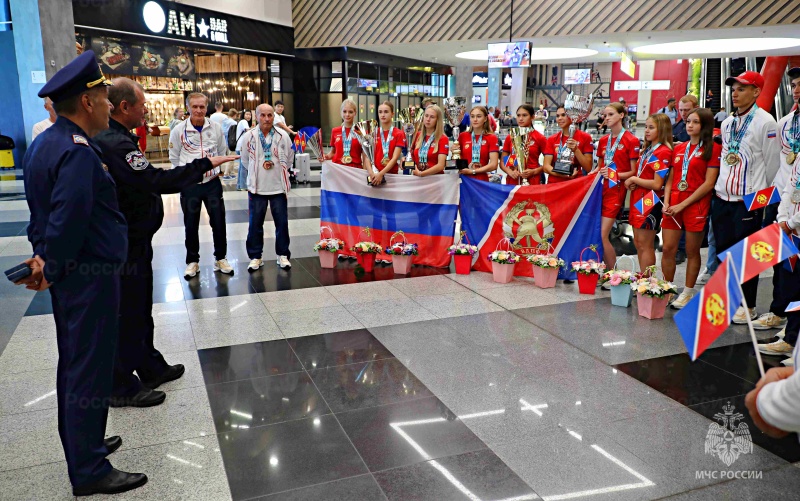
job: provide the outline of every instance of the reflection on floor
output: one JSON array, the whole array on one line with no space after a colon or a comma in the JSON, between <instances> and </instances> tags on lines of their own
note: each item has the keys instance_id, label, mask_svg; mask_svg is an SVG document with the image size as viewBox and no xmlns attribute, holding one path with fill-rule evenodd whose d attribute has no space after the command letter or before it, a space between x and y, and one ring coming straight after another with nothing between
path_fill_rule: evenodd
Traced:
<instances>
[{"instance_id":1,"label":"reflection on floor","mask_svg":"<svg viewBox=\"0 0 800 501\"><path fill-rule=\"evenodd\" d=\"M415 267L406 278L381 265L369 274L347 261L323 270L311 248L319 233L319 181L316 172L313 183L295 188L289 198L292 270L279 270L275 264L272 221L265 222L265 267L251 274L246 269L247 199L226 180L225 195L229 258L236 272L230 276L212 272L212 235L205 215L201 224L201 271L195 279L184 280L183 220L177 196L164 196L166 217L155 239L154 314L157 344L170 362L187 365L186 376L165 386L167 402L152 409L111 409L107 433L123 435L124 445L110 459L118 468L147 472L151 482L123 499L399 500L654 499L765 499L795 491L800 484L800 448L795 434L781 440L769 439L755 428L744 407L744 396L759 378L745 327L732 326L697 362L690 362L669 310L665 319L648 321L629 309L611 306L606 292L581 297L575 284L559 284L553 289L538 289L530 278L497 285L488 274L455 275L451 270ZM3 283L0 287L3 315L0 321L0 490L2 499L71 499L56 426L55 381L57 354L49 293L34 294ZM0 265L9 268L30 254L24 228L29 216L18 178L0 181ZM731 407L748 427L756 447L729 466L704 449L710 424ZM765 312L772 292L767 273L760 284L758 309ZM781 360L765 356L765 362L776 366ZM727 472L746 472L730 479ZM768 339L774 330L758 333Z\"/></svg>"}]
</instances>

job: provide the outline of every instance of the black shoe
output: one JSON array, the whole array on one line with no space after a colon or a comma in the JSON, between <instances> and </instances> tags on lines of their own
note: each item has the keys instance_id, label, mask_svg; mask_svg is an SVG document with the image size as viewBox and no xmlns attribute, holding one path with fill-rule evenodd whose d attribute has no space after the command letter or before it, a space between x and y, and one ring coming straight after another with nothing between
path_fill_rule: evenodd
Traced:
<instances>
[{"instance_id":1,"label":"black shoe","mask_svg":"<svg viewBox=\"0 0 800 501\"><path fill-rule=\"evenodd\" d=\"M146 388L155 389L163 384L180 378L185 372L185 367L181 364L176 364L168 367L163 373L151 380L140 377L142 383Z\"/></svg>"},{"instance_id":2,"label":"black shoe","mask_svg":"<svg viewBox=\"0 0 800 501\"><path fill-rule=\"evenodd\" d=\"M681 264L686 261L686 255L684 251L679 250L676 252L676 256L675 258L676 264Z\"/></svg>"},{"instance_id":3,"label":"black shoe","mask_svg":"<svg viewBox=\"0 0 800 501\"><path fill-rule=\"evenodd\" d=\"M109 455L113 453L120 448L122 444L122 440L120 436L113 436L104 439L104 443L108 450Z\"/></svg>"},{"instance_id":4,"label":"black shoe","mask_svg":"<svg viewBox=\"0 0 800 501\"><path fill-rule=\"evenodd\" d=\"M570 284L574 283L574 280L566 279L564 280L564 284Z\"/></svg>"},{"instance_id":5,"label":"black shoe","mask_svg":"<svg viewBox=\"0 0 800 501\"><path fill-rule=\"evenodd\" d=\"M112 470L107 476L102 479L85 486L77 487L73 487L73 496L88 496L96 494L115 494L125 492L142 486L146 484L148 480L147 475L140 473L128 473L112 468Z\"/></svg>"},{"instance_id":6,"label":"black shoe","mask_svg":"<svg viewBox=\"0 0 800 501\"><path fill-rule=\"evenodd\" d=\"M110 403L110 407L149 407L159 405L165 401L166 395L163 391L157 391L146 388L132 397L111 397L109 401Z\"/></svg>"}]
</instances>

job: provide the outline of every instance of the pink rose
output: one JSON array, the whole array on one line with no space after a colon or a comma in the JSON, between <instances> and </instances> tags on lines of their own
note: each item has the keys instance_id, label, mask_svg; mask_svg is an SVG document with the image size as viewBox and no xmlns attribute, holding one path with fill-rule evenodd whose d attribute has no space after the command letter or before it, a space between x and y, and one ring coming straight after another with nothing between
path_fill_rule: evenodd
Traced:
<instances>
[{"instance_id":1,"label":"pink rose","mask_svg":"<svg viewBox=\"0 0 800 501\"><path fill-rule=\"evenodd\" d=\"M610 280L609 282L611 286L615 286L620 284L622 281L621 277L618 275L613 275Z\"/></svg>"}]
</instances>

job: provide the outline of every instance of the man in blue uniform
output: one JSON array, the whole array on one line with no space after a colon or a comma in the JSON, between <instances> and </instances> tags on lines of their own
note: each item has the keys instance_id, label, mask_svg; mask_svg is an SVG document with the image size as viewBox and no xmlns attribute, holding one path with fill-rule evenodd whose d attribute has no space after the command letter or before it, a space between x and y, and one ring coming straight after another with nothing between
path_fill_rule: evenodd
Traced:
<instances>
[{"instance_id":1,"label":"man in blue uniform","mask_svg":"<svg viewBox=\"0 0 800 501\"><path fill-rule=\"evenodd\" d=\"M25 155L23 162L25 189L31 217L27 233L36 257L28 261L34 271L28 282L29 288L50 290L56 326L59 357L57 372L58 425L74 496L124 492L144 485L148 480L144 474L123 472L113 468L105 457L121 445L120 437L104 440L118 331L118 314L120 293L119 268L127 256L127 225L119 209L114 182L101 161L99 149L90 138L108 126L110 105L106 86L110 84L101 73L92 51L87 51L59 71L39 92L39 97L50 97L58 117L55 124L40 135Z\"/></svg>"},{"instance_id":2,"label":"man in blue uniform","mask_svg":"<svg viewBox=\"0 0 800 501\"><path fill-rule=\"evenodd\" d=\"M164 211L160 194L177 193L202 181L203 173L239 157L231 156L200 158L186 165L167 170L153 167L138 147L138 137L129 131L142 124L147 112L143 88L132 80L120 77L115 79L108 93L113 109L108 128L93 138L102 151L102 158L115 182L120 208L128 223L128 257L121 274L121 292L119 336L112 394L110 405L114 407L130 406L145 407L161 404L166 396L164 392L154 390L164 383L180 378L184 372L184 366L180 364L170 366L154 345L154 325L152 315L153 279L152 261L153 255L152 238L162 224Z\"/></svg>"}]
</instances>

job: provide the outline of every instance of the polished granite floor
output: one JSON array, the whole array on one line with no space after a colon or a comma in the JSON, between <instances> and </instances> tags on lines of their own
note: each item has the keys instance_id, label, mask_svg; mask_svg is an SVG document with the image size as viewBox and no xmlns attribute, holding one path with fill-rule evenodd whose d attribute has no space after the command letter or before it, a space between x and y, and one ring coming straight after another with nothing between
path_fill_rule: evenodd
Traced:
<instances>
[{"instance_id":1,"label":"polished granite floor","mask_svg":"<svg viewBox=\"0 0 800 501\"><path fill-rule=\"evenodd\" d=\"M319 183L316 171L313 183L293 190L289 200L293 269L282 272L271 261L256 273L246 273L247 196L226 186L228 257L235 269L233 277L212 272L211 232L205 216L201 228L201 273L189 282L182 278L184 259L182 217L177 196L165 196L166 222L154 241L156 343L170 362L186 364L186 376L165 386L167 402L153 409L111 409L107 433L123 435L124 446L110 458L118 468L147 472L151 482L119 499L278 500L375 500L678 499L751 499L790 498L800 485L798 436L773 441L755 429L744 408L744 397L759 376L745 328L732 327L697 362L691 363L669 313L664 320L648 321L631 309L612 307L606 293L580 297L574 284L542 291L526 278L499 285L487 274L455 275L450 270L415 267L409 277L396 276L389 266L364 274L351 263L340 263L335 270L321 269L311 249L319 229ZM3 282L0 289L0 500L70 499L63 454L58 442L54 392L57 355L49 293L34 294ZM0 175L0 266L11 267L31 251L24 235L28 213L18 173ZM756 447L729 467L703 450L709 424L728 402L744 415ZM760 478L728 480L697 473L727 471L759 472ZM758 306L763 312L772 292L766 274L761 281ZM265 258L274 258L274 240L265 239ZM266 236L274 234L268 219Z\"/></svg>"}]
</instances>

